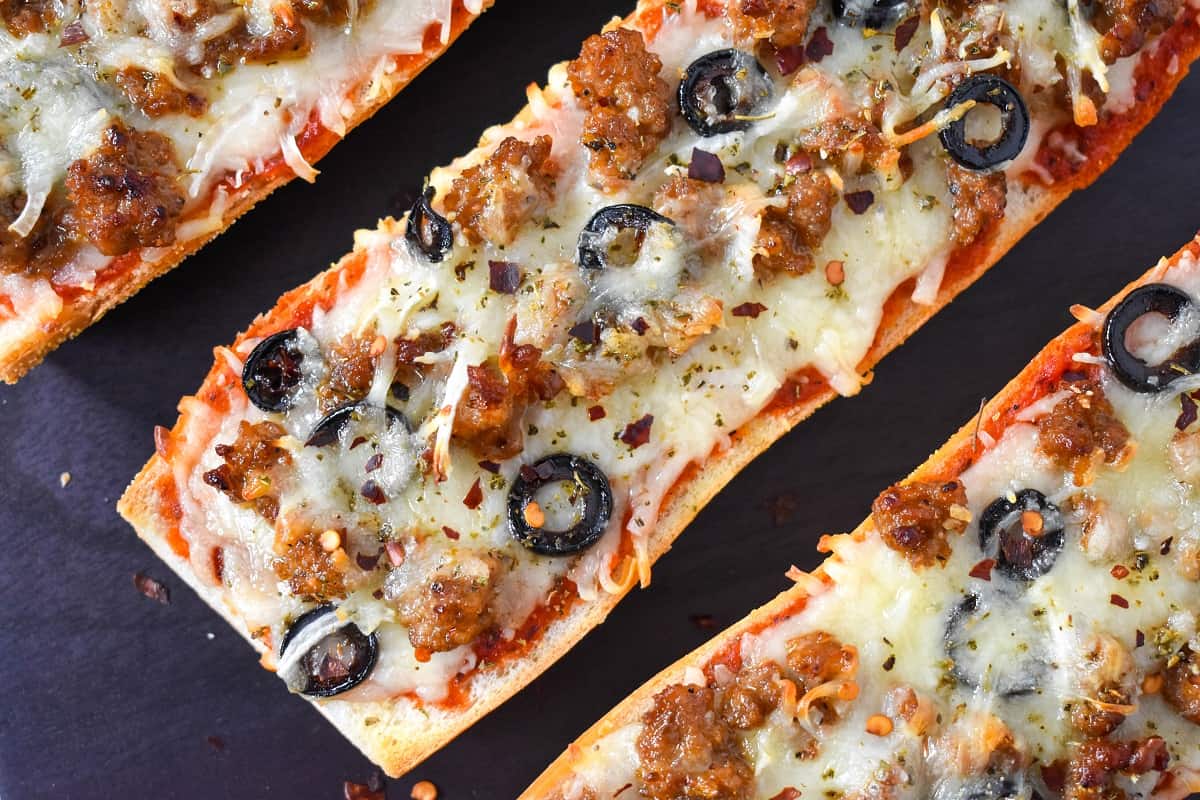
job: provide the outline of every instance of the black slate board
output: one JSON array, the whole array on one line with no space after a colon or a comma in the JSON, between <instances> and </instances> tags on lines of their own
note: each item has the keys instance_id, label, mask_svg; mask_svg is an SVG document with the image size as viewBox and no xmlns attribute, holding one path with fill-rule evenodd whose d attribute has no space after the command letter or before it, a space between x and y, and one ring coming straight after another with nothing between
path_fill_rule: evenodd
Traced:
<instances>
[{"instance_id":1,"label":"black slate board","mask_svg":"<svg viewBox=\"0 0 1200 800\"><path fill-rule=\"evenodd\" d=\"M382 214L399 213L427 171L471 147L483 126L509 118L524 101L523 89L552 63L575 55L581 39L630 6L630 0L566 4L555 0L500 0L449 53L321 163L316 186L296 182L280 191L216 241L54 354L15 388L0 388L0 641L4 698L0 705L0 796L7 798L339 798L343 779L366 780L374 768L313 711L257 666L255 654L144 548L112 508L124 487L152 451L151 426L173 423L177 398L194 390L211 362L211 346L229 341L256 313L347 250L355 227L370 227ZM884 362L867 391L822 410L749 467L704 511L655 570L652 588L634 592L603 625L529 688L400 781L390 782L389 798L406 798L414 780L434 780L446 800L513 797L582 730L644 680L712 635L689 618L705 614L724 627L784 588L787 565L816 566L816 537L857 525L878 490L904 475L977 410L981 398L1001 387L1049 339L1069 323L1070 302L1098 303L1189 238L1200 224L1200 78L1192 77L1124 158L1088 192L1073 198L964 295ZM143 569L173 589L170 606L155 605L133 589L132 574ZM65 490L58 485L61 472L73 475Z\"/></svg>"}]
</instances>

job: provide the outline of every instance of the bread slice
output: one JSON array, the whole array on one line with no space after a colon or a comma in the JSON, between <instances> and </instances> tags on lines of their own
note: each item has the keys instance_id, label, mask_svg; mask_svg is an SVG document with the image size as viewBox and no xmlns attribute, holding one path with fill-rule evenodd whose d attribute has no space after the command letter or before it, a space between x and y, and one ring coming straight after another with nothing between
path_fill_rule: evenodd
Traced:
<instances>
[{"instance_id":1,"label":"bread slice","mask_svg":"<svg viewBox=\"0 0 1200 800\"><path fill-rule=\"evenodd\" d=\"M401 240L404 224L385 219L377 232L358 232L356 249L331 269L282 298L274 309L257 319L230 349L219 348L217 361L196 395L181 402L181 416L171 431L159 430L157 451L131 485L117 508L154 550L271 661L270 647L251 635L222 586L196 574L198 559L180 532L181 504L212 502L189 494L187 474L213 437L231 397L244 405L237 371L253 344L273 332L308 323L315 307L330 308L337 296L356 287L382 243ZM1190 8L1142 57L1136 68L1138 101L1090 128L1075 130L1071 156L1049 145L1041 150L1035 165L1050 183L1029 175L1012 183L1004 219L988 239L958 250L946 265L935 295L922 304L912 302L915 280L904 281L888 298L872 343L855 369L866 376L874 365L982 273L1069 194L1096 179L1164 103L1200 49L1200 26ZM604 618L632 585L636 572L631 569L620 585L585 602L576 602L544 624L519 655L492 663L455 687L459 693L451 704L414 702L410 697L357 702L319 701L315 705L363 752L393 776L403 773L532 680ZM837 394L829 380L814 372L786 385L754 418L729 433L729 439L686 468L669 486L653 531L644 541L646 565L664 553L698 510L751 459ZM546 89L530 88L531 103L510 124L488 130L478 149L432 177L440 197L463 170L481 162L506 136L536 134L548 109L570 106L573 101L561 66L554 69ZM679 5L647 0L622 24L657 32ZM685 4L683 13L723 13L724 5L709 3Z\"/></svg>"},{"instance_id":2,"label":"bread slice","mask_svg":"<svg viewBox=\"0 0 1200 800\"><path fill-rule=\"evenodd\" d=\"M1030 784L1045 798L1126 786L1120 775L1133 776L1138 797L1180 797L1196 791L1200 720L1175 681L1186 683L1189 634L1174 631L1197 600L1192 531L1167 524L1120 528L1108 539L1095 522L1155 513L1154 491L1182 482L1185 508L1195 504L1193 467L1170 461L1172 451L1197 436L1177 397L1199 385L1193 375L1160 394L1134 392L1122 386L1100 354L1104 317L1136 288L1166 282L1195 297L1200 283L1200 235L1095 310L1072 307L1080 321L1048 344L1023 370L899 485L966 486L961 526L946 535L954 552L921 566L886 538L882 494L873 514L850 533L822 538L819 549L830 556L812 574L790 569L795 585L646 682L584 733L521 796L522 800L570 800L601 796L628 783L632 796L648 778L629 748L655 713L668 706L671 687L682 685L728 692L735 674L761 665L784 641L823 631L855 650L855 667L829 679L833 687L850 682L823 722L802 725L816 736L803 756L759 747L769 729L802 729L782 706L744 732L747 757L756 777L721 797L799 797L821 792L869 791L896 766L905 777L882 783L921 795L936 787L1002 776L1015 797ZM1066 512L1065 549L1047 566L1012 579L993 544L979 544L989 500L1035 485ZM1120 454L1085 453L1084 476L1040 449L1058 405L1073 397L1099 409L1110 401L1131 437ZM993 589L1008 598L987 606L986 614L1000 618L1000 627L973 629L970 650L989 653L1048 614L1050 634L986 662L993 677L972 690L960 676L968 658L946 644L956 602L971 594L986 598ZM1032 689L999 694L1005 671L1031 652L1052 665ZM1119 760L1128 742L1148 753L1165 750L1170 764L1149 769ZM1036 605L1029 619L1009 620L1011 596L1029 596ZM1122 699L1089 695L1100 672ZM1105 721L1071 711L1079 703L1116 715ZM1097 641L1101 645L1080 662L1075 658ZM1175 512L1174 492L1165 506ZM681 781L688 767L676 765Z\"/></svg>"},{"instance_id":3,"label":"bread slice","mask_svg":"<svg viewBox=\"0 0 1200 800\"><path fill-rule=\"evenodd\" d=\"M258 154L254 170L227 174L211 182L205 199L188 210L177 226L179 233L176 242L164 248L139 248L113 259L97 273L88 289L68 285L58 291L53 307L47 310L26 308L0 291L0 308L10 302L11 314L0 314L0 380L12 384L63 342L73 337L153 279L165 273L211 240L273 191L297 176L287 157L279 150ZM361 75L345 91L340 109L342 128L336 132L324 126L316 113L296 140L300 166L313 164L325 155L344 135L375 113L446 50L490 4L492 0L455 0L447 4L446 31L440 22L430 23L416 52L409 46L383 57L376 67ZM316 172L309 172L304 179L312 181ZM224 199L218 200L217 189L224 191Z\"/></svg>"}]
</instances>

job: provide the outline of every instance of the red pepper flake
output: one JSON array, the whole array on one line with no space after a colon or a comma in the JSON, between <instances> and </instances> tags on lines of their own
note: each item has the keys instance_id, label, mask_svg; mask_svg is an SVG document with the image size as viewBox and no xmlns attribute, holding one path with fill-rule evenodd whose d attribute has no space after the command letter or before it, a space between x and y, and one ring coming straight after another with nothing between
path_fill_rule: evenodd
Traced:
<instances>
[{"instance_id":1,"label":"red pepper flake","mask_svg":"<svg viewBox=\"0 0 1200 800\"><path fill-rule=\"evenodd\" d=\"M698 628L702 630L714 630L717 626L716 618L709 614L693 614L689 616L690 622Z\"/></svg>"},{"instance_id":2,"label":"red pepper flake","mask_svg":"<svg viewBox=\"0 0 1200 800\"><path fill-rule=\"evenodd\" d=\"M479 467L493 474L498 474L500 465L496 462L488 460L483 460L478 462Z\"/></svg>"},{"instance_id":3,"label":"red pepper flake","mask_svg":"<svg viewBox=\"0 0 1200 800\"><path fill-rule=\"evenodd\" d=\"M503 294L514 294L521 282L521 272L519 266L513 262L489 260L489 288L493 291Z\"/></svg>"},{"instance_id":4,"label":"red pepper flake","mask_svg":"<svg viewBox=\"0 0 1200 800\"><path fill-rule=\"evenodd\" d=\"M649 326L645 319L639 316L631 325L631 328L640 336L644 335Z\"/></svg>"},{"instance_id":5,"label":"red pepper flake","mask_svg":"<svg viewBox=\"0 0 1200 800\"><path fill-rule=\"evenodd\" d=\"M969 575L974 578L989 581L991 580L991 572L997 562L993 559L988 558L980 561L970 570Z\"/></svg>"},{"instance_id":6,"label":"red pepper flake","mask_svg":"<svg viewBox=\"0 0 1200 800\"><path fill-rule=\"evenodd\" d=\"M805 55L804 48L798 45L775 48L775 58L777 67L782 75L789 75L801 66L805 60Z\"/></svg>"},{"instance_id":7,"label":"red pepper flake","mask_svg":"<svg viewBox=\"0 0 1200 800\"><path fill-rule=\"evenodd\" d=\"M725 179L725 169L719 157L710 152L694 147L688 169L688 178L710 183L723 183Z\"/></svg>"},{"instance_id":8,"label":"red pepper flake","mask_svg":"<svg viewBox=\"0 0 1200 800\"><path fill-rule=\"evenodd\" d=\"M62 31L59 46L64 47L71 46L85 42L90 38L80 21L76 20L64 27Z\"/></svg>"},{"instance_id":9,"label":"red pepper flake","mask_svg":"<svg viewBox=\"0 0 1200 800\"><path fill-rule=\"evenodd\" d=\"M595 405L588 408L587 413L590 421L596 421L606 417L606 410L600 405Z\"/></svg>"},{"instance_id":10,"label":"red pepper flake","mask_svg":"<svg viewBox=\"0 0 1200 800\"><path fill-rule=\"evenodd\" d=\"M211 558L213 573L218 582L223 582L224 560L223 547L213 547L211 554Z\"/></svg>"},{"instance_id":11,"label":"red pepper flake","mask_svg":"<svg viewBox=\"0 0 1200 800\"><path fill-rule=\"evenodd\" d=\"M133 577L133 584L144 596L163 605L169 605L170 601L170 595L168 587L162 583L138 571Z\"/></svg>"},{"instance_id":12,"label":"red pepper flake","mask_svg":"<svg viewBox=\"0 0 1200 800\"><path fill-rule=\"evenodd\" d=\"M731 312L734 317L746 317L757 318L762 312L767 310L767 306L756 302L747 302L734 307Z\"/></svg>"},{"instance_id":13,"label":"red pepper flake","mask_svg":"<svg viewBox=\"0 0 1200 800\"><path fill-rule=\"evenodd\" d=\"M814 63L818 63L825 57L834 53L834 44L828 36L827 28L823 26L816 29L810 39L805 50L805 54L808 60Z\"/></svg>"},{"instance_id":14,"label":"red pepper flake","mask_svg":"<svg viewBox=\"0 0 1200 800\"><path fill-rule=\"evenodd\" d=\"M376 453L368 459L365 465L365 472L371 472L377 470L382 466L383 460L383 453Z\"/></svg>"},{"instance_id":15,"label":"red pepper flake","mask_svg":"<svg viewBox=\"0 0 1200 800\"><path fill-rule=\"evenodd\" d=\"M1164 556L1168 555L1170 553L1173 540L1173 536L1163 541L1160 547L1160 554Z\"/></svg>"},{"instance_id":16,"label":"red pepper flake","mask_svg":"<svg viewBox=\"0 0 1200 800\"><path fill-rule=\"evenodd\" d=\"M351 444L349 449L353 450L359 446L367 442L367 437L359 436L354 439Z\"/></svg>"},{"instance_id":17,"label":"red pepper flake","mask_svg":"<svg viewBox=\"0 0 1200 800\"><path fill-rule=\"evenodd\" d=\"M478 508L482 502L483 496L480 479L478 477L472 485L463 500L463 504L469 509L474 510Z\"/></svg>"},{"instance_id":18,"label":"red pepper flake","mask_svg":"<svg viewBox=\"0 0 1200 800\"><path fill-rule=\"evenodd\" d=\"M617 791L612 795L614 799L630 788L634 785L631 783L627 783L617 790Z\"/></svg>"},{"instance_id":19,"label":"red pepper flake","mask_svg":"<svg viewBox=\"0 0 1200 800\"><path fill-rule=\"evenodd\" d=\"M382 787L374 789L368 784L361 784L349 781L345 781L343 785L343 790L344 800L386 800L386 795Z\"/></svg>"},{"instance_id":20,"label":"red pepper flake","mask_svg":"<svg viewBox=\"0 0 1200 800\"><path fill-rule=\"evenodd\" d=\"M801 796L801 792L793 787L786 787L770 800L798 800Z\"/></svg>"},{"instance_id":21,"label":"red pepper flake","mask_svg":"<svg viewBox=\"0 0 1200 800\"><path fill-rule=\"evenodd\" d=\"M1110 573L1115 579L1120 580L1124 579L1129 575L1130 571L1126 566L1119 564L1112 566Z\"/></svg>"},{"instance_id":22,"label":"red pepper flake","mask_svg":"<svg viewBox=\"0 0 1200 800\"><path fill-rule=\"evenodd\" d=\"M894 44L896 53L902 51L911 41L920 23L920 17L915 15L906 19L897 25L894 35Z\"/></svg>"},{"instance_id":23,"label":"red pepper flake","mask_svg":"<svg viewBox=\"0 0 1200 800\"><path fill-rule=\"evenodd\" d=\"M588 320L574 326L568 331L568 335L587 345L593 345L598 341L600 333L599 326L592 321Z\"/></svg>"},{"instance_id":24,"label":"red pepper flake","mask_svg":"<svg viewBox=\"0 0 1200 800\"><path fill-rule=\"evenodd\" d=\"M1145 635L1143 631L1138 628L1135 633L1135 649L1144 646L1145 642Z\"/></svg>"},{"instance_id":25,"label":"red pepper flake","mask_svg":"<svg viewBox=\"0 0 1200 800\"><path fill-rule=\"evenodd\" d=\"M443 526L442 529L446 536L450 539L456 541L460 539L460 533L454 529L448 526Z\"/></svg>"},{"instance_id":26,"label":"red pepper flake","mask_svg":"<svg viewBox=\"0 0 1200 800\"><path fill-rule=\"evenodd\" d=\"M374 480L368 479L361 487L360 492L362 496L375 505L379 505L385 503L388 499L382 489Z\"/></svg>"},{"instance_id":27,"label":"red pepper flake","mask_svg":"<svg viewBox=\"0 0 1200 800\"><path fill-rule=\"evenodd\" d=\"M627 425L620 436L620 440L634 449L647 443L650 435L650 431L654 418L651 414L647 414L640 419Z\"/></svg>"},{"instance_id":28,"label":"red pepper flake","mask_svg":"<svg viewBox=\"0 0 1200 800\"><path fill-rule=\"evenodd\" d=\"M813 166L812 156L802 151L790 157L785 164L785 172L790 175L795 175L804 174L810 172Z\"/></svg>"},{"instance_id":29,"label":"red pepper flake","mask_svg":"<svg viewBox=\"0 0 1200 800\"><path fill-rule=\"evenodd\" d=\"M841 286L845 279L845 266L843 261L834 260L827 263L825 270L825 275L829 283L833 286Z\"/></svg>"},{"instance_id":30,"label":"red pepper flake","mask_svg":"<svg viewBox=\"0 0 1200 800\"><path fill-rule=\"evenodd\" d=\"M402 543L394 541L390 541L385 544L385 551L393 566L399 567L404 563L406 555L404 547Z\"/></svg>"},{"instance_id":31,"label":"red pepper flake","mask_svg":"<svg viewBox=\"0 0 1200 800\"><path fill-rule=\"evenodd\" d=\"M206 741L213 750L219 753L224 751L225 747L224 741L219 736L211 735L206 737Z\"/></svg>"},{"instance_id":32,"label":"red pepper flake","mask_svg":"<svg viewBox=\"0 0 1200 800\"><path fill-rule=\"evenodd\" d=\"M868 190L863 190L845 194L844 198L847 204L854 213L860 215L864 213L874 202L874 195L872 191Z\"/></svg>"},{"instance_id":33,"label":"red pepper flake","mask_svg":"<svg viewBox=\"0 0 1200 800\"><path fill-rule=\"evenodd\" d=\"M1197 403L1188 394L1184 393L1179 395L1181 406L1181 412L1176 421L1175 426L1178 430L1182 431L1196 421L1198 416L1198 410Z\"/></svg>"},{"instance_id":34,"label":"red pepper flake","mask_svg":"<svg viewBox=\"0 0 1200 800\"><path fill-rule=\"evenodd\" d=\"M1129 602L1121 595L1114 593L1110 595L1110 603L1121 608L1125 609L1129 608Z\"/></svg>"},{"instance_id":35,"label":"red pepper flake","mask_svg":"<svg viewBox=\"0 0 1200 800\"><path fill-rule=\"evenodd\" d=\"M355 560L360 569L367 572L375 570L383 552L383 550L373 555L367 555L360 553L356 554Z\"/></svg>"}]
</instances>

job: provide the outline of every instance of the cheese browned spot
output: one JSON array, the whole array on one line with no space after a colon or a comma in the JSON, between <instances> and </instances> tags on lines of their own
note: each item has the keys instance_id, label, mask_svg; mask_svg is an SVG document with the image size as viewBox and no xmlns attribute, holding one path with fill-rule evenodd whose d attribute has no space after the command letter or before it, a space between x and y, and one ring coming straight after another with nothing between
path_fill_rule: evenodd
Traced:
<instances>
[{"instance_id":1,"label":"cheese browned spot","mask_svg":"<svg viewBox=\"0 0 1200 800\"><path fill-rule=\"evenodd\" d=\"M520 225L544 208L552 198L554 187L554 170L549 158L552 143L549 136L539 136L531 144L512 137L505 138L485 161L463 171L445 197L444 207L471 243L487 242L498 245L509 244Z\"/></svg>"},{"instance_id":2,"label":"cheese browned spot","mask_svg":"<svg viewBox=\"0 0 1200 800\"><path fill-rule=\"evenodd\" d=\"M872 518L883 541L891 548L901 553L916 567L927 567L947 559L951 551L947 533L961 534L966 526L965 522L952 516L952 506L966 507L966 492L960 481L934 482L916 481L894 485L879 495L872 507Z\"/></svg>"},{"instance_id":3,"label":"cheese browned spot","mask_svg":"<svg viewBox=\"0 0 1200 800\"><path fill-rule=\"evenodd\" d=\"M0 5L0 14L8 31L14 36L21 37L44 31L57 21L56 3L52 0L1 0Z\"/></svg>"},{"instance_id":4,"label":"cheese browned spot","mask_svg":"<svg viewBox=\"0 0 1200 800\"><path fill-rule=\"evenodd\" d=\"M643 162L669 132L671 124L670 87L659 75L663 65L658 56L647 51L642 33L624 28L618 28L603 34L591 36L584 43L579 57L568 64L568 76L576 96L586 112L581 142L589 151L589 167L593 180L599 187L610 190L635 177Z\"/></svg>"}]
</instances>

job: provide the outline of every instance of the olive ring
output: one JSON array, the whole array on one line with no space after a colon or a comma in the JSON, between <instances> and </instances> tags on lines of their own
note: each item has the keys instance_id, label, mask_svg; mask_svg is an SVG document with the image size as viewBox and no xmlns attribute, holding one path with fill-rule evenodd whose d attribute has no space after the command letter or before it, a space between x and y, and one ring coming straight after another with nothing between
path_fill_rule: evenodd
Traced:
<instances>
[{"instance_id":1,"label":"olive ring","mask_svg":"<svg viewBox=\"0 0 1200 800\"><path fill-rule=\"evenodd\" d=\"M562 453L545 457L534 464L522 467L509 493L507 504L508 523L511 535L526 548L541 555L559 556L572 554L583 550L595 543L605 531L613 512L613 495L607 478L595 464L578 456ZM529 520L527 510L539 489L556 481L560 482L571 481L578 486L583 496L584 508L578 523L562 531L533 526Z\"/></svg>"},{"instance_id":2,"label":"olive ring","mask_svg":"<svg viewBox=\"0 0 1200 800\"><path fill-rule=\"evenodd\" d=\"M1013 580L1032 581L1051 570L1065 543L1064 521L1060 510L1041 493L1032 489L1024 489L1015 494L1015 501L1004 497L997 498L981 513L979 524L980 547L986 554L990 551L992 540L996 539L997 571ZM1036 512L1040 519L1038 529L1032 533L1025 530L1023 515L1028 512Z\"/></svg>"},{"instance_id":3,"label":"olive ring","mask_svg":"<svg viewBox=\"0 0 1200 800\"><path fill-rule=\"evenodd\" d=\"M995 75L980 73L969 76L952 91L945 103L945 109L951 109L969 100L990 105L1001 111L1001 135L990 144L980 147L968 141L966 133L966 116L957 119L942 129L939 135L940 141L952 159L965 168L977 171L991 169L1018 156L1026 144L1030 129L1029 111L1021 95L1009 82Z\"/></svg>"},{"instance_id":4,"label":"olive ring","mask_svg":"<svg viewBox=\"0 0 1200 800\"><path fill-rule=\"evenodd\" d=\"M304 444L311 447L325 447L336 442L343 427L366 411L377 407L365 402L344 405L331 411L315 425ZM388 427L398 423L408 427L407 419L398 411L389 406L384 406Z\"/></svg>"},{"instance_id":5,"label":"olive ring","mask_svg":"<svg viewBox=\"0 0 1200 800\"><path fill-rule=\"evenodd\" d=\"M730 132L747 130L754 121L750 118L761 113L774 95L774 89L768 73L752 54L736 49L723 49L703 55L688 66L678 89L678 103L685 121L700 136L707 137Z\"/></svg>"},{"instance_id":6,"label":"olive ring","mask_svg":"<svg viewBox=\"0 0 1200 800\"><path fill-rule=\"evenodd\" d=\"M301 365L303 354L299 346L298 329L288 329L268 336L256 345L244 363L241 377L243 388L249 400L259 409L269 412L281 412L289 409L302 378Z\"/></svg>"},{"instance_id":7,"label":"olive ring","mask_svg":"<svg viewBox=\"0 0 1200 800\"><path fill-rule=\"evenodd\" d=\"M352 621L345 624L323 637L301 656L298 663L306 682L298 690L307 696L328 697L350 690L366 679L374 667L378 656L378 640L375 633L366 636ZM280 647L280 659L301 631L322 619L325 615L336 613L333 605L325 604L304 613L286 631ZM336 665L339 669L329 670L328 659L350 656L350 661L337 660ZM334 638L333 648L324 648L324 657L317 660L322 654L322 646ZM330 649L337 655L331 656Z\"/></svg>"},{"instance_id":8,"label":"olive ring","mask_svg":"<svg viewBox=\"0 0 1200 800\"><path fill-rule=\"evenodd\" d=\"M1106 317L1102 333L1102 350L1106 360L1121 383L1138 393L1154 393L1163 391L1175 380L1200 370L1200 340L1194 341L1179 349L1159 365L1150 365L1133 354L1126 343L1126 335L1130 327L1143 316L1150 313L1159 313L1174 322L1188 307L1194 307L1194 302L1187 294L1172 286L1159 283L1140 287L1129 293Z\"/></svg>"},{"instance_id":9,"label":"olive ring","mask_svg":"<svg viewBox=\"0 0 1200 800\"><path fill-rule=\"evenodd\" d=\"M434 189L430 187L419 195L409 213L405 236L428 260L435 263L441 262L453 247L453 232L450 223L433 209L431 202L434 196Z\"/></svg>"},{"instance_id":10,"label":"olive ring","mask_svg":"<svg viewBox=\"0 0 1200 800\"><path fill-rule=\"evenodd\" d=\"M608 267L608 235L611 230L636 230L640 235L644 235L652 224L676 225L673 220L649 208L633 204L618 204L601 208L589 220L578 237L578 265L585 269L596 270Z\"/></svg>"}]
</instances>

